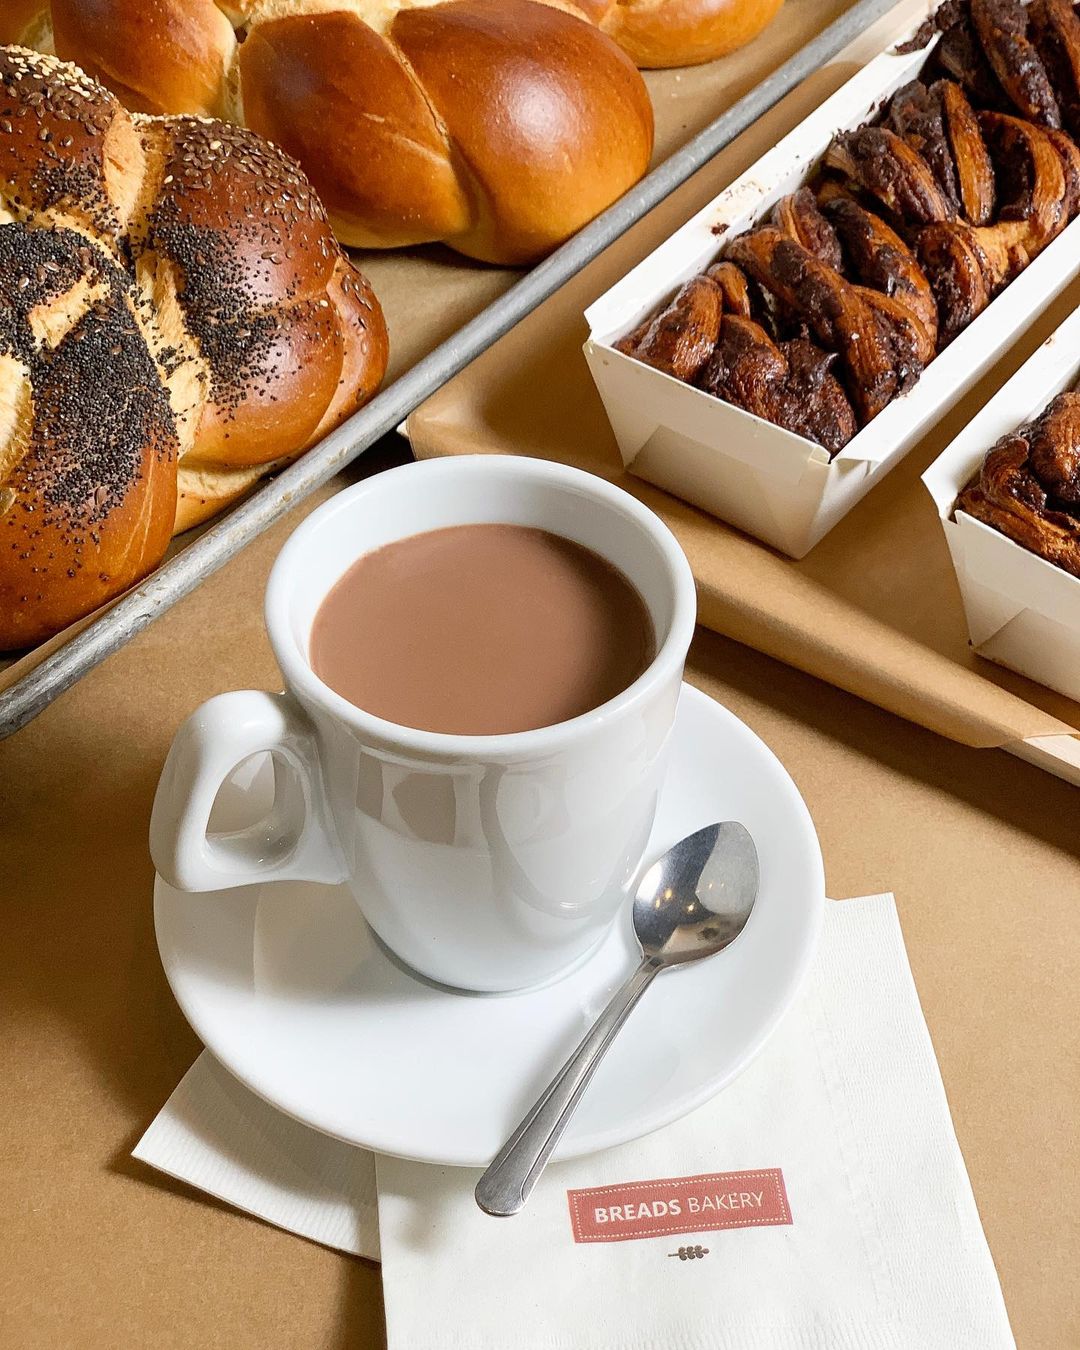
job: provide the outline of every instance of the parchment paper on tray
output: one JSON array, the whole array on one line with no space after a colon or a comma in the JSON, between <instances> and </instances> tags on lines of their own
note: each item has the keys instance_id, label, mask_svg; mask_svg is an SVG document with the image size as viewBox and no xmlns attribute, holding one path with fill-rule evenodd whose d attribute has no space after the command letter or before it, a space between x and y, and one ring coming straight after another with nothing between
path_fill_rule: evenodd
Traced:
<instances>
[{"instance_id":1,"label":"parchment paper on tray","mask_svg":"<svg viewBox=\"0 0 1080 1350\"><path fill-rule=\"evenodd\" d=\"M588 331L582 314L589 304L772 145L849 76L856 61L870 59L926 7L905 2L849 49L853 62L834 65L808 81L502 340L420 407L409 419L407 429L417 456L485 452L532 454L572 462L616 481L657 510L679 537L698 579L701 623L964 744L1005 747L1080 784L1080 705L978 657L970 650L959 591L933 502L918 478L981 405L1080 302L1080 285L1069 288L884 481L799 563L791 560L678 500L627 475L580 349Z\"/></svg>"}]
</instances>

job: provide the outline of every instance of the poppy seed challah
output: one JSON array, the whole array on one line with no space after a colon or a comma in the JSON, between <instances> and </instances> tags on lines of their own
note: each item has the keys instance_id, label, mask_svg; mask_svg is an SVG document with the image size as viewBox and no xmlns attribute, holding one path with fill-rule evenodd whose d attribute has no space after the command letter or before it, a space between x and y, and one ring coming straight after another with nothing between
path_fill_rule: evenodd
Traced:
<instances>
[{"instance_id":1,"label":"poppy seed challah","mask_svg":"<svg viewBox=\"0 0 1080 1350\"><path fill-rule=\"evenodd\" d=\"M191 117L131 117L109 93L74 66L10 46L0 49L0 650L26 647L94 609L150 571L160 560L173 533L206 518L301 451L371 395L385 371L388 341L381 311L366 282L341 252L307 180L289 158L253 133L226 123Z\"/></svg>"}]
</instances>

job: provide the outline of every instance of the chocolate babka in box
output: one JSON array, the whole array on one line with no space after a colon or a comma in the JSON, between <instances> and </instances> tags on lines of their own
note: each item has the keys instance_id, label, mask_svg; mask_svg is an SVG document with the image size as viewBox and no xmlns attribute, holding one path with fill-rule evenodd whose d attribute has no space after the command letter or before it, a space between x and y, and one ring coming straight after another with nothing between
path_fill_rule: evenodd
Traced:
<instances>
[{"instance_id":1,"label":"chocolate babka in box","mask_svg":"<svg viewBox=\"0 0 1080 1350\"><path fill-rule=\"evenodd\" d=\"M1080 313L1076 312L1039 348L922 475L939 512L961 590L971 643L980 655L1037 680L1067 696L1080 699Z\"/></svg>"},{"instance_id":2,"label":"chocolate babka in box","mask_svg":"<svg viewBox=\"0 0 1080 1350\"><path fill-rule=\"evenodd\" d=\"M1080 269L1080 14L1068 0L948 0L921 26L858 73L792 133L591 307L585 353L628 468L796 558L801 557L886 474Z\"/></svg>"}]
</instances>

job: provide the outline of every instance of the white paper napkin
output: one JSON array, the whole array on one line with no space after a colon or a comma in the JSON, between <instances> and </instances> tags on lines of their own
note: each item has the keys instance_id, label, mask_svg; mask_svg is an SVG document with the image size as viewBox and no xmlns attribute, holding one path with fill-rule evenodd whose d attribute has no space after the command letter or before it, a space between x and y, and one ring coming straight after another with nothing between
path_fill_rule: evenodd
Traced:
<instances>
[{"instance_id":1,"label":"white paper napkin","mask_svg":"<svg viewBox=\"0 0 1080 1350\"><path fill-rule=\"evenodd\" d=\"M512 1220L487 1220L472 1203L476 1173L378 1159L385 1290L391 1350L480 1350L512 1344L526 1350L909 1350L994 1350L1014 1344L915 993L891 896L830 904L817 966L798 1004L755 1064L716 1101L658 1134L606 1154L550 1168L525 1213ZM340 1250L379 1259L373 1155L329 1139L268 1107L204 1052L135 1149L135 1157L267 1221ZM624 1229L622 1193L575 1199L580 1236L601 1233L607 1241L575 1242L567 1191L706 1176L711 1180L649 1189L634 1202L658 1214L665 1193L693 1215L633 1219L639 1230L684 1216L687 1232L611 1241L605 1224Z\"/></svg>"},{"instance_id":2,"label":"white paper napkin","mask_svg":"<svg viewBox=\"0 0 1080 1350\"><path fill-rule=\"evenodd\" d=\"M803 995L761 1055L730 1088L691 1116L641 1141L548 1170L522 1215L496 1220L479 1213L472 1198L477 1172L377 1159L383 1278L390 1350L674 1350L996 1350L1014 1345L994 1267L984 1236L912 979L891 895L829 905L819 956Z\"/></svg>"},{"instance_id":3,"label":"white paper napkin","mask_svg":"<svg viewBox=\"0 0 1080 1350\"><path fill-rule=\"evenodd\" d=\"M286 1230L349 1253L379 1260L379 1245L373 1154L330 1138L280 1113L238 1082L206 1051L193 1065L133 1151L133 1156L168 1174Z\"/></svg>"}]
</instances>

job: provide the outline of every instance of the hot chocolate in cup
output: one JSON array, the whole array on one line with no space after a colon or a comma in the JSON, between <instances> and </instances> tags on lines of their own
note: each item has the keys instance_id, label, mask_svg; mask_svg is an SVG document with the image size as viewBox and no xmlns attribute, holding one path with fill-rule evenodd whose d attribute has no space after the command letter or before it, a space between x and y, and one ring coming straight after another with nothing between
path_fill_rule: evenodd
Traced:
<instances>
[{"instance_id":1,"label":"hot chocolate in cup","mask_svg":"<svg viewBox=\"0 0 1080 1350\"><path fill-rule=\"evenodd\" d=\"M193 713L177 734L159 785L151 826L151 847L157 869L171 885L196 892L282 879L346 883L374 932L401 960L430 979L472 991L508 991L543 982L573 966L602 938L628 896L650 835L695 616L695 587L686 559L667 527L636 499L605 481L572 468L520 457L476 456L423 462L387 472L343 491L307 518L288 541L271 570L265 623L286 684L284 694L244 691L221 695ZM648 616L651 658L627 666L632 682L603 701L552 725L485 735L411 727L356 705L316 674L312 636L326 599L359 561L413 537L465 526L513 526L570 541L561 551L573 560L584 550L629 584ZM261 751L275 756L276 796L269 817L240 835L209 836L207 825L218 789L238 763ZM425 649L422 612L414 646ZM429 678L441 679L433 660Z\"/></svg>"},{"instance_id":2,"label":"hot chocolate in cup","mask_svg":"<svg viewBox=\"0 0 1080 1350\"><path fill-rule=\"evenodd\" d=\"M620 694L644 672L655 654L655 636L646 604L628 579L600 555L559 534L518 524L477 523L440 528L405 537L362 556L333 587L317 612L308 645L311 667L327 685L367 712L407 727L464 735L505 734L551 726L593 710Z\"/></svg>"}]
</instances>

